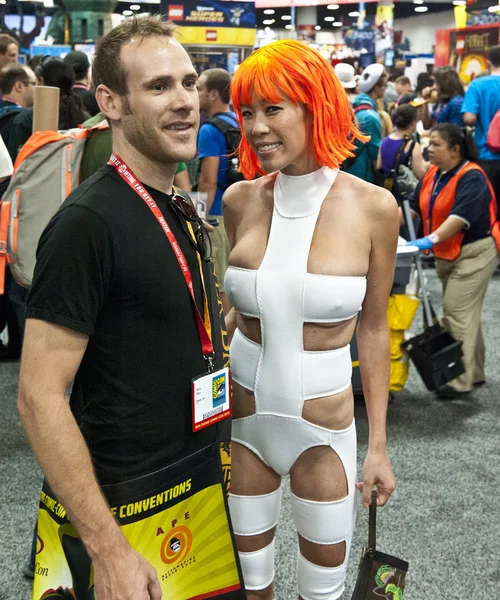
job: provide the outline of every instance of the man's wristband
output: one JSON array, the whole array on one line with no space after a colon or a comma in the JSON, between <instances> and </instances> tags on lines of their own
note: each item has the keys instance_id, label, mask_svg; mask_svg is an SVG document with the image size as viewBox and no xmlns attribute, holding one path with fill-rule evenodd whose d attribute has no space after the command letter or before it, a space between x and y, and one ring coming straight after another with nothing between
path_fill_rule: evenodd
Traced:
<instances>
[{"instance_id":1,"label":"man's wristband","mask_svg":"<svg viewBox=\"0 0 500 600\"><path fill-rule=\"evenodd\" d=\"M429 240L431 241L433 245L437 244L439 241L439 236L435 233L430 233L428 236Z\"/></svg>"}]
</instances>

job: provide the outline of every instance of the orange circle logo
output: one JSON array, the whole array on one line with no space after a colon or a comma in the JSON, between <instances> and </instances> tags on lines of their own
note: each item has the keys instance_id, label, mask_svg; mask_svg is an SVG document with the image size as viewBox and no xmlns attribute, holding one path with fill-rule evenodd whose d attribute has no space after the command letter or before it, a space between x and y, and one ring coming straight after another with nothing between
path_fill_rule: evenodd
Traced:
<instances>
[{"instance_id":1,"label":"orange circle logo","mask_svg":"<svg viewBox=\"0 0 500 600\"><path fill-rule=\"evenodd\" d=\"M185 526L177 526L167 534L161 545L160 554L161 560L166 564L170 564L182 561L190 552L192 544L192 535L190 530Z\"/></svg>"}]
</instances>

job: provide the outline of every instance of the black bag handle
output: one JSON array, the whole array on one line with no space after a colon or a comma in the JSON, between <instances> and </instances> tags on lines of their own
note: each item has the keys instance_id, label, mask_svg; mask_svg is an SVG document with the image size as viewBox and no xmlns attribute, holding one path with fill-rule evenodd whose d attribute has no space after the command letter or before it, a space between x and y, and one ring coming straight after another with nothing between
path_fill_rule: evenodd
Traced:
<instances>
[{"instance_id":1,"label":"black bag handle","mask_svg":"<svg viewBox=\"0 0 500 600\"><path fill-rule=\"evenodd\" d=\"M371 504L369 508L369 532L368 547L370 552L374 553L376 549L376 515L377 501L378 495L377 490L373 489L372 492L372 499Z\"/></svg>"}]
</instances>

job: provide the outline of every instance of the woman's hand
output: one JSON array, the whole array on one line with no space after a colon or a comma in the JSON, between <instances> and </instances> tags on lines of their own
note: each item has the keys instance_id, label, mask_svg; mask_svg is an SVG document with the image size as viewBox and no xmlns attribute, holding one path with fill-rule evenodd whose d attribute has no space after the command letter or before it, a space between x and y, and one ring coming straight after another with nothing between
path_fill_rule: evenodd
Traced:
<instances>
[{"instance_id":1,"label":"woman's hand","mask_svg":"<svg viewBox=\"0 0 500 600\"><path fill-rule=\"evenodd\" d=\"M369 450L363 468L363 482L357 483L356 486L363 496L362 504L363 508L368 508L371 503L371 498L373 486L376 486L378 494L377 506L384 506L396 487L396 481L392 469L388 455L386 450Z\"/></svg>"}]
</instances>

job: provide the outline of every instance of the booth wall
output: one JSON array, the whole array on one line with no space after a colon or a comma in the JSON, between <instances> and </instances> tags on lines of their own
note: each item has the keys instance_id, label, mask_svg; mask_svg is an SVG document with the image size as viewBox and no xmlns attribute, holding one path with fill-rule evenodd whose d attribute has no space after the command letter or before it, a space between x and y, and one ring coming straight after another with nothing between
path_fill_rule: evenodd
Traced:
<instances>
[{"instance_id":1,"label":"booth wall","mask_svg":"<svg viewBox=\"0 0 500 600\"><path fill-rule=\"evenodd\" d=\"M410 43L411 52L417 54L428 54L433 52L433 47L435 44L435 36L436 30L443 29L455 28L455 20L453 10L443 12L419 15L403 19L396 19L394 22L394 31L402 30L404 37L409 39Z\"/></svg>"}]
</instances>

